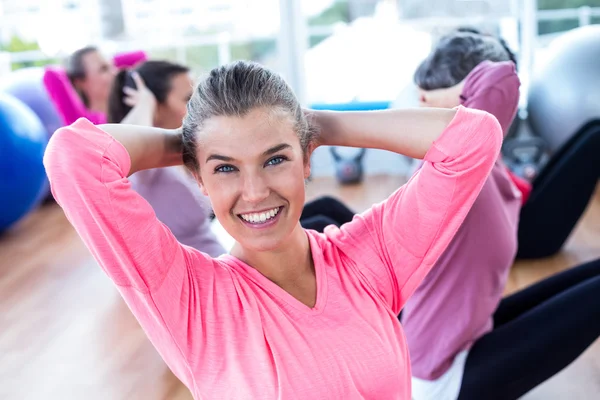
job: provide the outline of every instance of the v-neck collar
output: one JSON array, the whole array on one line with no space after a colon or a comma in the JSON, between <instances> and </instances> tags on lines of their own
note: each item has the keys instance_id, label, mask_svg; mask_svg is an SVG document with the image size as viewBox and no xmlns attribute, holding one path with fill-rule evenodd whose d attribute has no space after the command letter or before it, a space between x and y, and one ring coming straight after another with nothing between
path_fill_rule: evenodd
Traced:
<instances>
[{"instance_id":1,"label":"v-neck collar","mask_svg":"<svg viewBox=\"0 0 600 400\"><path fill-rule=\"evenodd\" d=\"M316 238L305 230L305 234L308 236L310 249L315 270L316 284L316 301L314 307L311 308L306 305L266 277L257 270L239 259L229 254L223 255L221 258L230 265L234 265L247 276L256 284L260 286L300 312L311 315L318 315L323 311L327 301L327 275L324 268L323 255Z\"/></svg>"}]
</instances>

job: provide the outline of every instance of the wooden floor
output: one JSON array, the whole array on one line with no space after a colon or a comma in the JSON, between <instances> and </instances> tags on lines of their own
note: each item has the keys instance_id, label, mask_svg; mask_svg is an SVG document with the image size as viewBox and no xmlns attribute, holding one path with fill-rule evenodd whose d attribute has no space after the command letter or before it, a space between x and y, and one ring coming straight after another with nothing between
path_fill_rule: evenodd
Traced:
<instances>
[{"instance_id":1,"label":"wooden floor","mask_svg":"<svg viewBox=\"0 0 600 400\"><path fill-rule=\"evenodd\" d=\"M189 392L170 372L155 351L112 285L99 269L57 206L51 205L38 210L0 240L0 400L178 400L191 399ZM549 259L517 263L512 270L506 292L511 293L547 276L576 264L600 257L600 192L598 192L563 252ZM600 341L597 341L582 357L558 375L523 398L527 400L591 400L600 398ZM328 193L342 199L356 210L361 211L373 203L383 199L405 181L402 177L372 177L362 186L340 187L333 180L322 178L309 183L308 198Z\"/></svg>"}]
</instances>

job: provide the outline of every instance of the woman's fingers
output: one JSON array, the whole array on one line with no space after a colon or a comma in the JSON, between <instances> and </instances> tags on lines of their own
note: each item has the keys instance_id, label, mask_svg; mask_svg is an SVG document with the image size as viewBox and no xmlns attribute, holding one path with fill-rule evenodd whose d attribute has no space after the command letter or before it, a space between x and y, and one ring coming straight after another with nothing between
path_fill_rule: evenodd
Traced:
<instances>
[{"instance_id":1,"label":"woman's fingers","mask_svg":"<svg viewBox=\"0 0 600 400\"><path fill-rule=\"evenodd\" d=\"M138 95L138 91L137 90L130 87L125 86L124 88L123 86L123 91L127 96L131 96L133 97Z\"/></svg>"},{"instance_id":2,"label":"woman's fingers","mask_svg":"<svg viewBox=\"0 0 600 400\"><path fill-rule=\"evenodd\" d=\"M129 98L130 97L125 97L122 102L131 107L133 107L138 103L137 99Z\"/></svg>"},{"instance_id":3,"label":"woman's fingers","mask_svg":"<svg viewBox=\"0 0 600 400\"><path fill-rule=\"evenodd\" d=\"M134 71L131 74L132 77L135 83L138 90L142 90L141 89L146 87L144 82L138 72Z\"/></svg>"}]
</instances>

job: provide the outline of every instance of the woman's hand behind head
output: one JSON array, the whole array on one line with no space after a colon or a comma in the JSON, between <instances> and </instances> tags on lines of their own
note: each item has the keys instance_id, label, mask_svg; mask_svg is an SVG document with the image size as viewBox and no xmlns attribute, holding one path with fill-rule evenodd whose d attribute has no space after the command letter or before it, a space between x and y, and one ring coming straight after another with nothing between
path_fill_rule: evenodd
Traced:
<instances>
[{"instance_id":1,"label":"woman's hand behind head","mask_svg":"<svg viewBox=\"0 0 600 400\"><path fill-rule=\"evenodd\" d=\"M129 72L135 84L135 88L128 86L123 87L123 91L125 95L123 102L132 108L138 106L150 108L153 110L156 106L156 98L152 92L148 89L140 75L135 71Z\"/></svg>"},{"instance_id":2,"label":"woman's hand behind head","mask_svg":"<svg viewBox=\"0 0 600 400\"><path fill-rule=\"evenodd\" d=\"M118 73L113 86L109 103L108 121L112 123L122 122L135 108L138 114L143 111L146 115L143 123L168 129L173 129L180 126L185 112L187 100L192 90L187 67L165 61L152 60L144 63L133 71L122 70ZM134 120L129 120L131 124L139 123ZM179 93L183 90L184 94Z\"/></svg>"},{"instance_id":3,"label":"woman's hand behind head","mask_svg":"<svg viewBox=\"0 0 600 400\"><path fill-rule=\"evenodd\" d=\"M125 105L132 108L123 119L121 122L135 125L154 126L155 116L157 101L154 95L146 86L143 80L137 72L132 72L131 76L135 84L136 88L128 86L123 86L123 91L125 95L122 100Z\"/></svg>"}]
</instances>

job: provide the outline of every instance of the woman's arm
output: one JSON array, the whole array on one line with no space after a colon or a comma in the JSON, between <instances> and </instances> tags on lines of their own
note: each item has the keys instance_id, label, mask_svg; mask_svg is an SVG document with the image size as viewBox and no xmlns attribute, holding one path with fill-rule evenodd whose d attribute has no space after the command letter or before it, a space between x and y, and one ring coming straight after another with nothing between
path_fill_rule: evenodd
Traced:
<instances>
[{"instance_id":1,"label":"woman's arm","mask_svg":"<svg viewBox=\"0 0 600 400\"><path fill-rule=\"evenodd\" d=\"M106 124L98 126L124 146L128 153L131 161L131 166L128 176L141 170L182 165L182 156L181 129L170 130L152 127L156 105L156 100L153 94L145 85L142 79L136 71L131 73L138 89L124 87L125 96L124 102L133 107L120 124Z\"/></svg>"},{"instance_id":2,"label":"woman's arm","mask_svg":"<svg viewBox=\"0 0 600 400\"><path fill-rule=\"evenodd\" d=\"M408 109L362 112L347 112L311 111L320 132L318 145L342 146L366 148L375 148L394 152L414 158L422 159L430 148L432 144L443 132L455 116L457 110L428 108L430 109Z\"/></svg>"},{"instance_id":3,"label":"woman's arm","mask_svg":"<svg viewBox=\"0 0 600 400\"><path fill-rule=\"evenodd\" d=\"M503 129L505 136L518 111L520 81L514 63L510 62L496 62L484 61L477 66L465 79L462 94L462 103L465 107L472 108L488 112L496 117Z\"/></svg>"},{"instance_id":4,"label":"woman's arm","mask_svg":"<svg viewBox=\"0 0 600 400\"><path fill-rule=\"evenodd\" d=\"M153 208L159 220L165 224L180 242L210 255L216 257L226 252L212 233L208 219L210 209L207 201L194 180L187 175L182 166L178 168L154 168L138 172L130 176L131 185ZM156 99L152 92L148 89L139 75L134 71L133 78L136 83L136 89L128 87L124 88L125 95L124 102L133 107L121 123L137 125L137 128L131 128L136 136L144 126L152 126L156 107ZM157 150L163 153L163 164L169 164L170 153L178 161L181 156L175 147L175 151ZM177 146L176 143L169 144L170 135L166 137L167 146ZM148 152L147 148L141 151L142 157ZM179 207L172 207L176 200ZM121 132L125 138L128 132ZM113 130L121 129L117 126Z\"/></svg>"},{"instance_id":5,"label":"woman's arm","mask_svg":"<svg viewBox=\"0 0 600 400\"><path fill-rule=\"evenodd\" d=\"M344 139L333 142L353 146L367 146L402 152L412 156L425 157L423 167L413 175L407 184L400 188L385 201L374 206L338 230L331 229L325 232L337 247L356 264L357 273L363 276L378 295L397 313L446 249L476 199L498 156L502 140L502 132L497 120L486 112L459 107L452 115L453 119L447 123L445 111L435 109L430 112L404 111L381 113L363 113L339 123L335 137ZM336 117L339 121L344 120L344 115ZM345 131L339 131L340 126L345 127Z\"/></svg>"},{"instance_id":6,"label":"woman's arm","mask_svg":"<svg viewBox=\"0 0 600 400\"><path fill-rule=\"evenodd\" d=\"M182 349L196 348L204 342L204 322L210 315L210 297L216 281L214 264L210 257L181 245L166 226L160 222L151 206L132 189L126 174L140 168L148 168L175 163L177 151L173 150L177 135L150 128L114 126L104 130L82 118L70 126L59 129L50 140L43 159L54 196L78 234L97 262L115 284L158 350L178 377L186 382L190 382L188 351L182 353ZM177 207L177 199L173 199L173 207ZM190 323L195 329L188 329Z\"/></svg>"},{"instance_id":7,"label":"woman's arm","mask_svg":"<svg viewBox=\"0 0 600 400\"><path fill-rule=\"evenodd\" d=\"M128 154L131 162L131 166L127 174L128 176L136 172L147 169L166 167L178 165L182 165L182 138L180 129L174 130L143 126L119 124L107 124L97 126L107 133L124 147Z\"/></svg>"},{"instance_id":8,"label":"woman's arm","mask_svg":"<svg viewBox=\"0 0 600 400\"><path fill-rule=\"evenodd\" d=\"M69 81L64 69L56 67L46 67L43 79L44 84L54 105L56 106L64 125L69 125L75 122L79 118L86 118L95 124L106 123L106 117L103 113L93 112L87 109L77 93Z\"/></svg>"}]
</instances>

